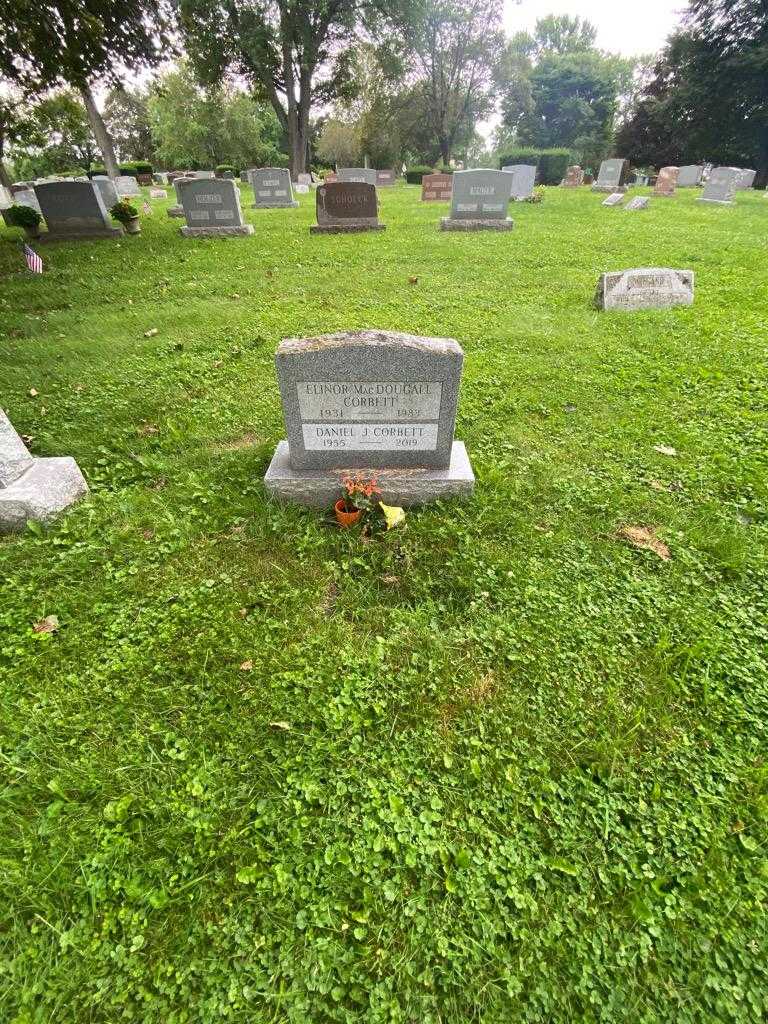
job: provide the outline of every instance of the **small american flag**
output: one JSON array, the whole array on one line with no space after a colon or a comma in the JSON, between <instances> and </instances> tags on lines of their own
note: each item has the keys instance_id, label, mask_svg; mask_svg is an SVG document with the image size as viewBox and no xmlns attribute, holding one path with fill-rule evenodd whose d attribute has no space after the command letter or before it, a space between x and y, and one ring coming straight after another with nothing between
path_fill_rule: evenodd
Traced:
<instances>
[{"instance_id":1,"label":"small american flag","mask_svg":"<svg viewBox=\"0 0 768 1024\"><path fill-rule=\"evenodd\" d=\"M23 250L26 264L30 272L39 274L43 274L43 262L39 255L27 244L25 244Z\"/></svg>"},{"instance_id":2,"label":"small american flag","mask_svg":"<svg viewBox=\"0 0 768 1024\"><path fill-rule=\"evenodd\" d=\"M152 215L153 211L149 203L145 201L142 208L145 215Z\"/></svg>"}]
</instances>

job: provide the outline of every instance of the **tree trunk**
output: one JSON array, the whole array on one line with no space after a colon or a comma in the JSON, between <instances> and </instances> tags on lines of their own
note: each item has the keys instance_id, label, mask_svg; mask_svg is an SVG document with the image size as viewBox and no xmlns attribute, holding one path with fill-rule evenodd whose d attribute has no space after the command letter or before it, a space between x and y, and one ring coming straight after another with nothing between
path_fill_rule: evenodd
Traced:
<instances>
[{"instance_id":1,"label":"tree trunk","mask_svg":"<svg viewBox=\"0 0 768 1024\"><path fill-rule=\"evenodd\" d=\"M9 188L11 184L11 180L9 176L2 158L0 158L0 185Z\"/></svg>"},{"instance_id":2,"label":"tree trunk","mask_svg":"<svg viewBox=\"0 0 768 1024\"><path fill-rule=\"evenodd\" d=\"M445 167L449 166L450 160L450 150L448 140L442 137L439 141L442 162Z\"/></svg>"},{"instance_id":3,"label":"tree trunk","mask_svg":"<svg viewBox=\"0 0 768 1024\"><path fill-rule=\"evenodd\" d=\"M112 140L97 106L89 86L85 85L80 90L86 109L91 127L102 155L107 174L111 179L119 176L119 168Z\"/></svg>"}]
</instances>

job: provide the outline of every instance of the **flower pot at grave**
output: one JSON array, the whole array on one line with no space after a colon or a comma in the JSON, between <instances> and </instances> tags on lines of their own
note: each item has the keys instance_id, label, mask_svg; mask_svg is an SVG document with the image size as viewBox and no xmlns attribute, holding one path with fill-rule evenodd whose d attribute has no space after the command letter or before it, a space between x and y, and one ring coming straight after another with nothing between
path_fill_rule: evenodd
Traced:
<instances>
[{"instance_id":1,"label":"flower pot at grave","mask_svg":"<svg viewBox=\"0 0 768 1024\"><path fill-rule=\"evenodd\" d=\"M126 221L124 225L125 229L128 234L137 234L141 233L141 227L139 217L137 216Z\"/></svg>"},{"instance_id":2,"label":"flower pot at grave","mask_svg":"<svg viewBox=\"0 0 768 1024\"><path fill-rule=\"evenodd\" d=\"M342 528L347 528L358 522L361 516L361 510L357 509L351 512L347 511L344 499L342 498L335 503L334 509L337 521Z\"/></svg>"}]
</instances>

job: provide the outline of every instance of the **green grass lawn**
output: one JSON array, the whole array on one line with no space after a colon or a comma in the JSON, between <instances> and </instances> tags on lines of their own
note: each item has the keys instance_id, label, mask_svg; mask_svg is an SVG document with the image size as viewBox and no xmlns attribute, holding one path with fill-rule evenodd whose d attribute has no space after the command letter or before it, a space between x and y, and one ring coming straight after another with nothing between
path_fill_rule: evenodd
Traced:
<instances>
[{"instance_id":1,"label":"green grass lawn","mask_svg":"<svg viewBox=\"0 0 768 1024\"><path fill-rule=\"evenodd\" d=\"M763 1021L768 1010L767 728L768 724L768 377L768 199L741 192L733 209L700 204L689 189L637 213L601 207L601 195L548 188L543 205L514 204L511 234L437 232L445 204L421 204L416 186L381 192L383 234L310 237L315 195L300 196L299 210L248 211L253 238L183 240L159 201L138 238L41 247L45 276L25 273L16 230L0 230L0 401L36 455L74 455L92 493L53 525L0 541L0 1018L3 1024L349 1022L408 1024ZM457 338L466 353L456 437L466 442L478 480L473 502L412 510L404 527L367 540L314 511L273 504L261 481L283 427L272 354L281 338L369 327ZM599 272L635 266L691 267L697 275L694 307L637 314L596 312L590 305ZM621 539L623 526L651 526L672 553L668 562ZM56 634L35 634L32 624L50 614L61 621Z\"/></svg>"}]
</instances>

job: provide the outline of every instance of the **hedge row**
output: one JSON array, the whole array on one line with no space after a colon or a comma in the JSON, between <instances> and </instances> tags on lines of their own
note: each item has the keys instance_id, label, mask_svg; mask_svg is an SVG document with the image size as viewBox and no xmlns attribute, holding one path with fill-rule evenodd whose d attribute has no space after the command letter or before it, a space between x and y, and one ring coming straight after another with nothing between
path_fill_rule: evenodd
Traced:
<instances>
[{"instance_id":1,"label":"hedge row","mask_svg":"<svg viewBox=\"0 0 768 1024\"><path fill-rule=\"evenodd\" d=\"M139 174L145 175L152 174L153 170L152 164L146 161L137 161L135 162L121 163L118 168L121 175L135 176ZM90 178L96 175L106 175L107 173L105 166L91 166L88 174Z\"/></svg>"},{"instance_id":2,"label":"hedge row","mask_svg":"<svg viewBox=\"0 0 768 1024\"><path fill-rule=\"evenodd\" d=\"M565 175L567 168L571 162L571 152L567 149L539 149L523 147L510 151L499 159L499 168L516 164L536 165L537 169L536 179L538 183L546 185L559 185Z\"/></svg>"},{"instance_id":3,"label":"hedge row","mask_svg":"<svg viewBox=\"0 0 768 1024\"><path fill-rule=\"evenodd\" d=\"M435 168L424 165L417 165L406 170L405 177L407 184L421 184L424 175L436 173L442 173L453 174L453 168L442 166Z\"/></svg>"}]
</instances>

